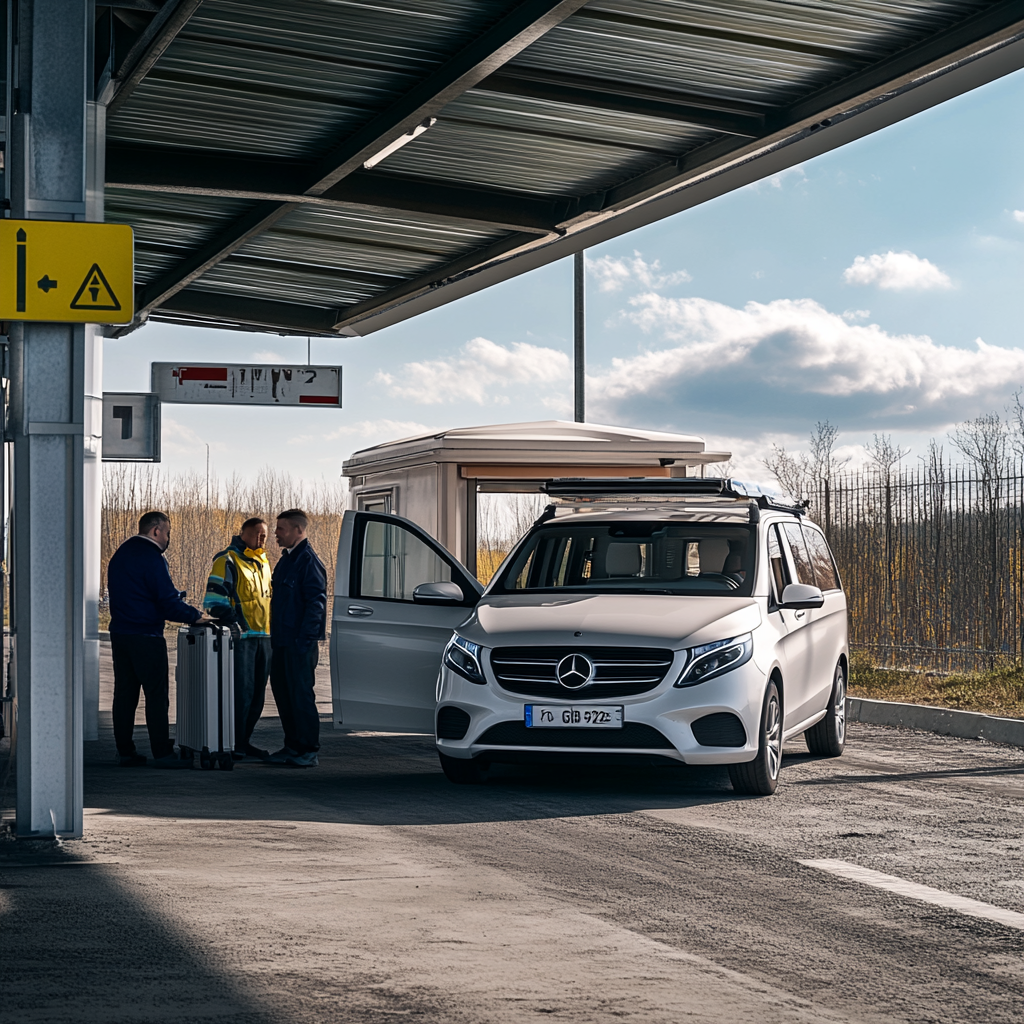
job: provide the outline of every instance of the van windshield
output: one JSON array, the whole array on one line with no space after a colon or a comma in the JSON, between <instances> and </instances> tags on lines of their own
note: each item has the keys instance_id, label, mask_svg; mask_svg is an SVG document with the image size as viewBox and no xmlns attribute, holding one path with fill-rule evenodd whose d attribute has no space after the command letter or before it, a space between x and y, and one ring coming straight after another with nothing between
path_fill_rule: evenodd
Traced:
<instances>
[{"instance_id":1,"label":"van windshield","mask_svg":"<svg viewBox=\"0 0 1024 1024\"><path fill-rule=\"evenodd\" d=\"M595 524L550 523L534 530L492 583L490 593L561 592L617 593L626 592L711 596L749 596L753 590L755 536L750 526L732 524L624 521Z\"/></svg>"}]
</instances>

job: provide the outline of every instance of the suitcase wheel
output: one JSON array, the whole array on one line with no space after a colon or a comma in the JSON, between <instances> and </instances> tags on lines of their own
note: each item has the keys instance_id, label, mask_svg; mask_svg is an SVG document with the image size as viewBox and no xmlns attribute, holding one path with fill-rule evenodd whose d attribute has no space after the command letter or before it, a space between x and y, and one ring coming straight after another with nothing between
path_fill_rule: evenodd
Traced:
<instances>
[{"instance_id":1,"label":"suitcase wheel","mask_svg":"<svg viewBox=\"0 0 1024 1024\"><path fill-rule=\"evenodd\" d=\"M211 770L214 766L214 760L208 748L203 748L200 754L200 768L204 770Z\"/></svg>"},{"instance_id":2,"label":"suitcase wheel","mask_svg":"<svg viewBox=\"0 0 1024 1024\"><path fill-rule=\"evenodd\" d=\"M234 760L230 751L229 752L218 755L219 766L222 771L232 771L234 766Z\"/></svg>"}]
</instances>

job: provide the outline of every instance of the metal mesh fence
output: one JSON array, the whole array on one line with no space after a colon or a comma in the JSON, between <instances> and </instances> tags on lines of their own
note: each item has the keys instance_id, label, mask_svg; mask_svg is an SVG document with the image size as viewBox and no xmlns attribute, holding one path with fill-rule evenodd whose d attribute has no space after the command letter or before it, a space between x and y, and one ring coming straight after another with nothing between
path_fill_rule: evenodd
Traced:
<instances>
[{"instance_id":1,"label":"metal mesh fence","mask_svg":"<svg viewBox=\"0 0 1024 1024\"><path fill-rule=\"evenodd\" d=\"M992 474L936 462L918 469L841 475L830 482L819 481L810 493L811 513L825 530L839 565L850 606L851 646L871 654L876 664L953 671L989 669L1022 658L1022 613L1024 609L1024 560L1021 541L1024 522L1024 466L1016 464Z\"/></svg>"}]
</instances>

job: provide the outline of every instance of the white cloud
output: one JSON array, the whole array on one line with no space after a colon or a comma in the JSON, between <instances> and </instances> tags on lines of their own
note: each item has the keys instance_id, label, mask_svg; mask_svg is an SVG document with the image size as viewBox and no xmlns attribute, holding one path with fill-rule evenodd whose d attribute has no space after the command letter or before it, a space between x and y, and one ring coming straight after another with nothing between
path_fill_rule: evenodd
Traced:
<instances>
[{"instance_id":1,"label":"white cloud","mask_svg":"<svg viewBox=\"0 0 1024 1024\"><path fill-rule=\"evenodd\" d=\"M859 310L847 309L841 315L845 321L852 323L860 320L864 320L870 317L870 310L857 309Z\"/></svg>"},{"instance_id":2,"label":"white cloud","mask_svg":"<svg viewBox=\"0 0 1024 1024\"><path fill-rule=\"evenodd\" d=\"M853 325L811 300L777 300L767 304L752 302L740 309L704 299L671 299L651 293L635 298L626 318L647 333L658 332L670 346L615 360L609 370L589 377L589 406L596 421L622 421L698 432L739 432L743 425L754 425L757 433L774 429L803 431L809 423L827 418L844 429L931 429L1001 406L1013 389L1024 382L1024 350L992 346L977 338L974 349L940 345L925 335L891 335L876 325Z\"/></svg>"},{"instance_id":3,"label":"white cloud","mask_svg":"<svg viewBox=\"0 0 1024 1024\"><path fill-rule=\"evenodd\" d=\"M288 361L282 356L276 352L269 350L263 350L252 353L252 359L254 363L288 364Z\"/></svg>"},{"instance_id":4,"label":"white cloud","mask_svg":"<svg viewBox=\"0 0 1024 1024\"><path fill-rule=\"evenodd\" d=\"M510 384L563 385L572 370L568 354L554 349L517 342L507 347L478 336L466 344L457 356L447 359L406 363L397 375L379 371L374 380L385 385L392 396L423 404L444 404L467 400L482 405L489 402L501 402L504 396L492 394L493 389L506 387Z\"/></svg>"},{"instance_id":5,"label":"white cloud","mask_svg":"<svg viewBox=\"0 0 1024 1024\"><path fill-rule=\"evenodd\" d=\"M803 164L799 164L745 186L759 192L768 187L778 189L782 188L787 179L791 178L795 179L797 184L805 182L807 178Z\"/></svg>"},{"instance_id":6,"label":"white cloud","mask_svg":"<svg viewBox=\"0 0 1024 1024\"><path fill-rule=\"evenodd\" d=\"M843 276L847 284L864 285L874 284L885 290L922 290L948 289L954 286L949 276L928 260L906 251L898 253L891 251L884 254L874 254L868 257L857 256L852 265L844 271Z\"/></svg>"},{"instance_id":7,"label":"white cloud","mask_svg":"<svg viewBox=\"0 0 1024 1024\"><path fill-rule=\"evenodd\" d=\"M1013 215L1014 219L1019 223L1024 223L1024 210L1014 210Z\"/></svg>"},{"instance_id":8,"label":"white cloud","mask_svg":"<svg viewBox=\"0 0 1024 1024\"><path fill-rule=\"evenodd\" d=\"M656 290L693 280L686 270L664 273L661 269L660 262L656 260L652 263L647 263L639 252L635 251L632 258L621 259L610 256L603 256L596 259L586 258L586 267L588 274L597 279L599 290L603 292L612 292L620 290L628 284L635 283L644 288Z\"/></svg>"}]
</instances>

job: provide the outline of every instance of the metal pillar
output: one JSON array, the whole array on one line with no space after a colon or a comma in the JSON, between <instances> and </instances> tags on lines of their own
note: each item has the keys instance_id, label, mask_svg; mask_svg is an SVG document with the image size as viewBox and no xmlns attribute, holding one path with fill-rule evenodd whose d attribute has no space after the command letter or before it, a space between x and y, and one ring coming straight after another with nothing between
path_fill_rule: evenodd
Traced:
<instances>
[{"instance_id":1,"label":"metal pillar","mask_svg":"<svg viewBox=\"0 0 1024 1024\"><path fill-rule=\"evenodd\" d=\"M84 626L84 435L96 433L85 400L86 378L95 376L95 332L81 324L23 323L11 328L12 432L14 439L14 650L18 707L17 776L17 832L19 836L81 836L83 799L82 774ZM11 5L15 14L12 118L10 147L11 211L15 219L86 220L90 129L87 105L91 94L92 0L17 0Z\"/></svg>"},{"instance_id":2,"label":"metal pillar","mask_svg":"<svg viewBox=\"0 0 1024 1024\"><path fill-rule=\"evenodd\" d=\"M585 255L582 250L574 254L574 422L585 422Z\"/></svg>"},{"instance_id":3,"label":"metal pillar","mask_svg":"<svg viewBox=\"0 0 1024 1024\"><path fill-rule=\"evenodd\" d=\"M101 570L102 448L103 337L101 327L86 324L84 329L83 486L83 591L84 609L83 688L84 740L98 740L100 640L99 635L99 611ZM94 102L88 102L87 114L86 221L103 222L104 216L106 107Z\"/></svg>"}]
</instances>

